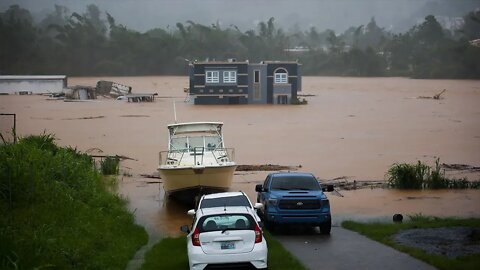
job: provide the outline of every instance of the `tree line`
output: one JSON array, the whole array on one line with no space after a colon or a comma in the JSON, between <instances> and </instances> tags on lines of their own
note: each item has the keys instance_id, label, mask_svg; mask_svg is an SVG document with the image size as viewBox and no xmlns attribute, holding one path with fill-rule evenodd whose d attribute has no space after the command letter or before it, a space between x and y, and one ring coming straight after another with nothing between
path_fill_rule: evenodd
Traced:
<instances>
[{"instance_id":1,"label":"tree line","mask_svg":"<svg viewBox=\"0 0 480 270\"><path fill-rule=\"evenodd\" d=\"M96 5L88 5L83 14L70 12L66 7L55 5L54 10L39 22L34 22L31 13L18 5L13 5L0 14L0 74L66 74L70 76L135 75L186 75L188 62L198 60L224 60L231 58L253 62L265 60L277 60L300 61L304 75L367 76L406 76L416 78L480 78L480 44L475 45L472 41L480 38L480 11L473 11L464 15L462 25L455 31L444 29L434 16L430 15L405 33L393 33L378 26L373 17L366 25L351 27L342 33L336 33L332 30L318 31L315 26L305 31L300 29L287 31L275 24L274 18L259 23L255 29L243 31L234 25L224 27L218 23L206 25L193 22L177 23L175 27L155 28L143 33L132 30L120 24L108 13L103 14Z\"/></svg>"}]
</instances>

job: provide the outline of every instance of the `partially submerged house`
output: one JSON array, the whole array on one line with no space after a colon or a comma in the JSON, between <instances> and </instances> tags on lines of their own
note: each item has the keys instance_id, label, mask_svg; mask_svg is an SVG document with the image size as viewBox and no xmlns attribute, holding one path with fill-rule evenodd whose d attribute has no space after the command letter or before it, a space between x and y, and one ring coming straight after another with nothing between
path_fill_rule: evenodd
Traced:
<instances>
[{"instance_id":1,"label":"partially submerged house","mask_svg":"<svg viewBox=\"0 0 480 270\"><path fill-rule=\"evenodd\" d=\"M65 95L65 101L74 100L88 100L95 99L97 98L96 93L96 89L95 87L85 86L74 86L69 88L64 91Z\"/></svg>"},{"instance_id":2,"label":"partially submerged house","mask_svg":"<svg viewBox=\"0 0 480 270\"><path fill-rule=\"evenodd\" d=\"M301 81L300 64L297 62L279 61L263 61L259 63L240 62L230 59L231 60L221 62L217 61L193 62L189 65L190 86L189 91L190 98L194 104L290 104L292 100L297 100L297 92L301 91Z\"/></svg>"},{"instance_id":3,"label":"partially submerged house","mask_svg":"<svg viewBox=\"0 0 480 270\"><path fill-rule=\"evenodd\" d=\"M0 94L30 94L61 93L67 86L67 76L63 75L34 76L32 75L25 76L11 75L2 75L0 78Z\"/></svg>"}]
</instances>

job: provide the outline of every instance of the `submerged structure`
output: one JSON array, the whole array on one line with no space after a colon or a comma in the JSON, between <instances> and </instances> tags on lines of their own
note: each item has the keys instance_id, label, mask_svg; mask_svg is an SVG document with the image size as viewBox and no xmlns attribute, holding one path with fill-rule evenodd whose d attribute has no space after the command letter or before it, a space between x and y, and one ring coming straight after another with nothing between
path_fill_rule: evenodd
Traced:
<instances>
[{"instance_id":1,"label":"submerged structure","mask_svg":"<svg viewBox=\"0 0 480 270\"><path fill-rule=\"evenodd\" d=\"M191 101L195 104L289 104L293 101L297 100L297 92L301 91L301 74L300 69L301 65L297 62L281 61L263 61L259 63L249 63L249 61L237 62L234 58L227 61L219 61L191 62L189 66L189 78L190 78L188 94Z\"/></svg>"}]
</instances>

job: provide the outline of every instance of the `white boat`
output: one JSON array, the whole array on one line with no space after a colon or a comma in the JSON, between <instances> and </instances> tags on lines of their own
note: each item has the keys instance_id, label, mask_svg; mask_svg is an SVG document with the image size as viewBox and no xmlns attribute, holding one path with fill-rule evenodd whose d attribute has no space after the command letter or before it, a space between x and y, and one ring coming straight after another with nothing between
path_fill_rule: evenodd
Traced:
<instances>
[{"instance_id":1,"label":"white boat","mask_svg":"<svg viewBox=\"0 0 480 270\"><path fill-rule=\"evenodd\" d=\"M163 181L163 186L165 191L169 196L173 196L183 200L194 202L196 195L218 191L228 190L231 186L233 175L237 165L234 161L234 148L225 148L222 130L223 123L217 122L190 122L168 125L169 135L169 140L168 151L164 151L160 152L160 163L158 169L160 176Z\"/></svg>"}]
</instances>

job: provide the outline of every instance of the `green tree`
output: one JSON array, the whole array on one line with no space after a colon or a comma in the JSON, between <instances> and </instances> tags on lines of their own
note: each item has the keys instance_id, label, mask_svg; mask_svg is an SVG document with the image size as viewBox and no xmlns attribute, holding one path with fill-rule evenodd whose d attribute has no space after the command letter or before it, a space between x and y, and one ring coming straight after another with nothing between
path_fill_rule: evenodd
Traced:
<instances>
[{"instance_id":1,"label":"green tree","mask_svg":"<svg viewBox=\"0 0 480 270\"><path fill-rule=\"evenodd\" d=\"M33 67L31 66L32 60L37 58L36 44L37 38L37 31L33 24L33 20L29 11L17 5L11 5L4 13L0 13L0 74L19 74L32 72Z\"/></svg>"},{"instance_id":2,"label":"green tree","mask_svg":"<svg viewBox=\"0 0 480 270\"><path fill-rule=\"evenodd\" d=\"M476 10L478 11L474 11L470 12L463 17L464 21L463 25L462 26L459 31L459 32L463 34L463 36L469 40L473 40L478 39L480 38L480 10Z\"/></svg>"}]
</instances>

